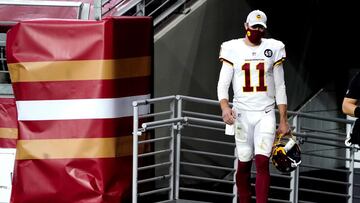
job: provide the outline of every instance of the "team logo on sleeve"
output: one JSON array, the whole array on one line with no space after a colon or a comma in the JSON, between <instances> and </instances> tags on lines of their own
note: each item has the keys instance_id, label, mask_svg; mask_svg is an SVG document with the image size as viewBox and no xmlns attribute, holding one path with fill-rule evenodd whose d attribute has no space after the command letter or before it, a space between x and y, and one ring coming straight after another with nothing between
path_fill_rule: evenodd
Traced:
<instances>
[{"instance_id":1,"label":"team logo on sleeve","mask_svg":"<svg viewBox=\"0 0 360 203\"><path fill-rule=\"evenodd\" d=\"M273 54L272 50L268 49L267 49L264 51L264 55L269 58L273 55Z\"/></svg>"}]
</instances>

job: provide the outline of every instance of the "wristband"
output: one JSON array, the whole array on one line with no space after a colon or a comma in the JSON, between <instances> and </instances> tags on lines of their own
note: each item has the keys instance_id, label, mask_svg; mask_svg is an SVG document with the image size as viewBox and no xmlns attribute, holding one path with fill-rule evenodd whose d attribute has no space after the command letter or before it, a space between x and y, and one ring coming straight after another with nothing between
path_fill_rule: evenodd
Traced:
<instances>
[{"instance_id":1,"label":"wristband","mask_svg":"<svg viewBox=\"0 0 360 203\"><path fill-rule=\"evenodd\" d=\"M356 118L360 118L360 107L358 106L357 106L354 111L354 115Z\"/></svg>"}]
</instances>

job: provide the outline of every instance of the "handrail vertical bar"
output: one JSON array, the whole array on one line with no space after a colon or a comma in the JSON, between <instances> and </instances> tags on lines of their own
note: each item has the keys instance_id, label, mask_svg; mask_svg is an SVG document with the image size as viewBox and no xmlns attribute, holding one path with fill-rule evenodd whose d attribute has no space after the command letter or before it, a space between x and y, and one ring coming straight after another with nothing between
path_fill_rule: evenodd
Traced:
<instances>
[{"instance_id":1,"label":"handrail vertical bar","mask_svg":"<svg viewBox=\"0 0 360 203\"><path fill-rule=\"evenodd\" d=\"M94 11L94 19L97 20L101 20L102 16L102 0L94 0L94 7L93 5Z\"/></svg>"},{"instance_id":2,"label":"handrail vertical bar","mask_svg":"<svg viewBox=\"0 0 360 203\"><path fill-rule=\"evenodd\" d=\"M132 184L132 203L137 203L137 186L138 176L137 172L138 166L138 133L139 135L138 128L138 107L137 102L133 102L133 158L132 177L133 175Z\"/></svg>"},{"instance_id":3,"label":"handrail vertical bar","mask_svg":"<svg viewBox=\"0 0 360 203\"><path fill-rule=\"evenodd\" d=\"M291 172L291 176L290 187L291 191L289 197L291 202L296 203L298 203L298 190L299 172L299 167L298 167L293 171ZM300 127L301 123L298 115L296 115L293 120L293 125L295 128L295 132L299 132L301 128Z\"/></svg>"},{"instance_id":4,"label":"handrail vertical bar","mask_svg":"<svg viewBox=\"0 0 360 203\"><path fill-rule=\"evenodd\" d=\"M353 201L353 194L354 178L354 166L355 160L354 162L355 154L356 148L355 150L354 145L352 145L352 148L350 150L350 158L351 158L349 170L350 170L349 176L349 180L348 180L350 184L348 190L348 194L350 197L348 199L348 203L352 203Z\"/></svg>"},{"instance_id":5,"label":"handrail vertical bar","mask_svg":"<svg viewBox=\"0 0 360 203\"><path fill-rule=\"evenodd\" d=\"M179 193L180 185L179 187L180 177L180 156L181 138L181 125L179 122L177 125L176 145L176 157L175 161L176 165L175 172L175 198L176 200L179 199ZM182 117L182 99L180 96L176 96L177 102L177 117L180 118Z\"/></svg>"},{"instance_id":6,"label":"handrail vertical bar","mask_svg":"<svg viewBox=\"0 0 360 203\"><path fill-rule=\"evenodd\" d=\"M83 6L84 3L82 3L77 9L77 19L81 19L81 15Z\"/></svg>"},{"instance_id":7,"label":"handrail vertical bar","mask_svg":"<svg viewBox=\"0 0 360 203\"><path fill-rule=\"evenodd\" d=\"M171 164L169 174L171 175L169 185L170 186L169 197L170 200L174 200L174 191L175 186L174 185L175 167L174 157L175 155L174 151L175 147L175 126L176 125L172 124L170 129L171 133L171 138L169 142L169 147L171 150L170 154L169 155L169 160ZM174 118L176 113L175 102L175 100L172 100L170 103L171 118Z\"/></svg>"},{"instance_id":8,"label":"handrail vertical bar","mask_svg":"<svg viewBox=\"0 0 360 203\"><path fill-rule=\"evenodd\" d=\"M136 15L139 16L145 16L145 0L142 0L141 2L136 5Z\"/></svg>"},{"instance_id":9,"label":"handrail vertical bar","mask_svg":"<svg viewBox=\"0 0 360 203\"><path fill-rule=\"evenodd\" d=\"M296 203L298 203L298 189L299 173L299 167L298 167L293 171L291 172L292 180L291 178L292 184L294 186L290 186L293 187L293 201L291 202Z\"/></svg>"},{"instance_id":10,"label":"handrail vertical bar","mask_svg":"<svg viewBox=\"0 0 360 203\"><path fill-rule=\"evenodd\" d=\"M348 181L350 184L348 190L348 194L350 197L348 199L347 203L352 203L353 201L353 192L354 180L354 176L355 154L356 149L355 149L354 145L351 145L350 154L350 158L351 160L349 164L349 172L350 172L348 177ZM351 128L352 128L351 124L346 124L347 128L346 126L347 133L347 137L350 137Z\"/></svg>"},{"instance_id":11,"label":"handrail vertical bar","mask_svg":"<svg viewBox=\"0 0 360 203\"><path fill-rule=\"evenodd\" d=\"M353 199L354 185L354 176L355 158L355 154L356 150L354 146L355 145L351 145L349 149L346 150L346 157L351 159L349 160L351 161L346 161L346 167L350 168L349 169L348 181L350 184L348 188L348 192L349 198L347 201L347 203L352 203ZM346 139L350 138L351 128L352 130L352 125L349 123L347 123L346 126ZM347 119L352 120L353 120L353 118L349 116L347 116Z\"/></svg>"},{"instance_id":12,"label":"handrail vertical bar","mask_svg":"<svg viewBox=\"0 0 360 203\"><path fill-rule=\"evenodd\" d=\"M234 167L235 173L234 171L233 178L234 182L233 191L234 197L232 202L235 203L237 203L237 198L238 200L237 195L238 195L237 192L236 177L236 175L238 164L237 151L235 146L234 151L234 155L236 158L234 160Z\"/></svg>"},{"instance_id":13,"label":"handrail vertical bar","mask_svg":"<svg viewBox=\"0 0 360 203\"><path fill-rule=\"evenodd\" d=\"M80 17L79 19L85 20L89 20L90 7L90 3L83 3L81 10Z\"/></svg>"}]
</instances>

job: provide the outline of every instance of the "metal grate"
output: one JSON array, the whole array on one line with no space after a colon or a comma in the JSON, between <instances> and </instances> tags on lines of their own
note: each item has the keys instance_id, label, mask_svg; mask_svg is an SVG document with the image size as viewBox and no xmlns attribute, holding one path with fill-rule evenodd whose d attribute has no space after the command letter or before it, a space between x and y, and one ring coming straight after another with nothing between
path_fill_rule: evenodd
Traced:
<instances>
[{"instance_id":1,"label":"metal grate","mask_svg":"<svg viewBox=\"0 0 360 203\"><path fill-rule=\"evenodd\" d=\"M12 83L10 81L10 77L6 61L6 57L5 46L0 45L0 83L4 83L8 84Z\"/></svg>"},{"instance_id":2,"label":"metal grate","mask_svg":"<svg viewBox=\"0 0 360 203\"><path fill-rule=\"evenodd\" d=\"M132 0L134 1L128 0L118 0L118 2L112 5L110 4L114 1L109 0L107 1L103 1L102 8L102 17L110 15L113 16L151 16L153 19L154 28L164 22L172 16L180 14L183 14L188 12L187 6L194 2L196 0Z\"/></svg>"}]
</instances>

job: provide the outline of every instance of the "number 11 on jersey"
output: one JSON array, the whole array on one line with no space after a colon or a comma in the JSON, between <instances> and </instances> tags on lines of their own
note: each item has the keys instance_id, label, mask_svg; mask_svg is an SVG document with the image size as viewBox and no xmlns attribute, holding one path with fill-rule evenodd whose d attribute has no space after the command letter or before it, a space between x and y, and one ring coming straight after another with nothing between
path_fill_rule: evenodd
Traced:
<instances>
[{"instance_id":1,"label":"number 11 on jersey","mask_svg":"<svg viewBox=\"0 0 360 203\"><path fill-rule=\"evenodd\" d=\"M256 65L256 69L258 70L259 83L257 87L256 85L256 92L262 92L267 91L267 86L265 86L265 71L264 64L265 63L261 62ZM245 86L243 86L243 92L254 92L254 86L252 86L251 81L250 63L245 63L242 67L242 69L245 73Z\"/></svg>"}]
</instances>

